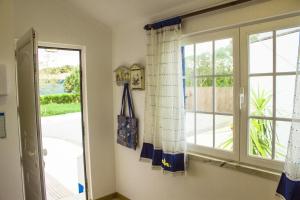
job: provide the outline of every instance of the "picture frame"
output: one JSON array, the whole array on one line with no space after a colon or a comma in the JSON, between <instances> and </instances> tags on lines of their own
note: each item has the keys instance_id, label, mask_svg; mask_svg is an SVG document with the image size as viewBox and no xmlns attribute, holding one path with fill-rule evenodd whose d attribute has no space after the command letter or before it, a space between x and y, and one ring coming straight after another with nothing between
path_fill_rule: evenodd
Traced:
<instances>
[{"instance_id":1,"label":"picture frame","mask_svg":"<svg viewBox=\"0 0 300 200\"><path fill-rule=\"evenodd\" d=\"M144 90L145 88L145 71L144 67L138 64L133 64L130 68L130 86L132 90Z\"/></svg>"},{"instance_id":2,"label":"picture frame","mask_svg":"<svg viewBox=\"0 0 300 200\"><path fill-rule=\"evenodd\" d=\"M115 74L115 79L118 86L122 86L126 83L130 83L130 69L127 67L125 66L122 66L118 67L118 68L114 70Z\"/></svg>"}]
</instances>

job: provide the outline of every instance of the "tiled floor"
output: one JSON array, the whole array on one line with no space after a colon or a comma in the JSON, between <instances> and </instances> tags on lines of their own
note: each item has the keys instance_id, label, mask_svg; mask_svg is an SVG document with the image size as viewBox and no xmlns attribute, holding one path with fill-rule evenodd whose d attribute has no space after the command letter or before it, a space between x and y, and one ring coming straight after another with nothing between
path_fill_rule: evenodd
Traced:
<instances>
[{"instance_id":1,"label":"tiled floor","mask_svg":"<svg viewBox=\"0 0 300 200\"><path fill-rule=\"evenodd\" d=\"M85 200L84 194L76 196L62 185L54 178L50 175L46 173L45 175L46 183L47 200Z\"/></svg>"},{"instance_id":2,"label":"tiled floor","mask_svg":"<svg viewBox=\"0 0 300 200\"><path fill-rule=\"evenodd\" d=\"M63 186L54 178L50 175L46 173L45 175L46 183L47 200L58 200L74 195L69 191Z\"/></svg>"}]
</instances>

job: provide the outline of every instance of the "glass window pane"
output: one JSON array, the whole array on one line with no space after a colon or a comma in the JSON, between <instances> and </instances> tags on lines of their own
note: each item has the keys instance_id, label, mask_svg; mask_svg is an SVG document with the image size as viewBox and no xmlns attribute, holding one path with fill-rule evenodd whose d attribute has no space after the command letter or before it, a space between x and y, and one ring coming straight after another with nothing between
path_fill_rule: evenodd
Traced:
<instances>
[{"instance_id":1,"label":"glass window pane","mask_svg":"<svg viewBox=\"0 0 300 200\"><path fill-rule=\"evenodd\" d=\"M233 118L232 116L216 115L215 118L215 147L219 149L230 151L234 150L233 149Z\"/></svg>"},{"instance_id":2,"label":"glass window pane","mask_svg":"<svg viewBox=\"0 0 300 200\"><path fill-rule=\"evenodd\" d=\"M296 71L297 61L298 61L299 45L299 33L300 27L296 27L298 28L287 29L276 31L276 58L277 72L281 72Z\"/></svg>"},{"instance_id":3,"label":"glass window pane","mask_svg":"<svg viewBox=\"0 0 300 200\"><path fill-rule=\"evenodd\" d=\"M249 150L248 148L249 155L264 158L272 158L272 122L271 120L259 119L253 119L253 118L249 120L249 135L248 133L249 139Z\"/></svg>"},{"instance_id":4,"label":"glass window pane","mask_svg":"<svg viewBox=\"0 0 300 200\"><path fill-rule=\"evenodd\" d=\"M197 99L196 98L197 103L196 107L197 111L208 112L212 112L213 110L213 79L210 77L206 77L204 78L198 78L197 81L197 85L196 89Z\"/></svg>"},{"instance_id":5,"label":"glass window pane","mask_svg":"<svg viewBox=\"0 0 300 200\"><path fill-rule=\"evenodd\" d=\"M252 116L272 116L272 112L273 98L272 93L273 95L273 80L272 76L260 76L256 77L250 77L250 83L249 92L250 96L249 103L250 110L249 115Z\"/></svg>"},{"instance_id":6,"label":"glass window pane","mask_svg":"<svg viewBox=\"0 0 300 200\"><path fill-rule=\"evenodd\" d=\"M197 113L196 120L196 127L197 141L197 145L200 145L209 147L213 147L213 115L205 114L201 114Z\"/></svg>"},{"instance_id":7,"label":"glass window pane","mask_svg":"<svg viewBox=\"0 0 300 200\"><path fill-rule=\"evenodd\" d=\"M220 75L229 74L233 74L233 42L232 38L227 38L229 39L216 40L215 43L215 74Z\"/></svg>"},{"instance_id":8,"label":"glass window pane","mask_svg":"<svg viewBox=\"0 0 300 200\"><path fill-rule=\"evenodd\" d=\"M195 142L195 113L190 112L186 112L185 115L185 126L186 140L189 144L190 143L194 144Z\"/></svg>"},{"instance_id":9,"label":"glass window pane","mask_svg":"<svg viewBox=\"0 0 300 200\"><path fill-rule=\"evenodd\" d=\"M267 33L262 33L250 35L249 40L249 54L250 74L257 73L269 73L273 71L273 33L271 32L265 32Z\"/></svg>"},{"instance_id":10,"label":"glass window pane","mask_svg":"<svg viewBox=\"0 0 300 200\"><path fill-rule=\"evenodd\" d=\"M276 130L275 149L275 160L284 161L286 156L288 143L290 132L291 126L291 122L277 121L276 124Z\"/></svg>"},{"instance_id":11,"label":"glass window pane","mask_svg":"<svg viewBox=\"0 0 300 200\"><path fill-rule=\"evenodd\" d=\"M183 65L183 70L184 76L191 77L193 75L194 69L194 45L187 45L185 46L184 47L184 62L182 63Z\"/></svg>"},{"instance_id":12,"label":"glass window pane","mask_svg":"<svg viewBox=\"0 0 300 200\"><path fill-rule=\"evenodd\" d=\"M293 109L294 96L295 84L295 77L294 75L291 75L287 76L277 76L276 85L276 115L277 117L290 118L292 117Z\"/></svg>"},{"instance_id":13,"label":"glass window pane","mask_svg":"<svg viewBox=\"0 0 300 200\"><path fill-rule=\"evenodd\" d=\"M233 113L233 85L234 85L232 76L225 76L223 77L218 77L217 76L215 86L216 84L215 91L215 111L219 113Z\"/></svg>"},{"instance_id":14,"label":"glass window pane","mask_svg":"<svg viewBox=\"0 0 300 200\"><path fill-rule=\"evenodd\" d=\"M194 92L194 82L192 78L187 77L187 78L183 80L184 82L184 89L185 97L184 101L185 105L185 110L192 111L194 110L194 97L195 99Z\"/></svg>"},{"instance_id":15,"label":"glass window pane","mask_svg":"<svg viewBox=\"0 0 300 200\"><path fill-rule=\"evenodd\" d=\"M200 43L196 44L196 64L195 62L196 68L196 75L212 75L213 68L212 57L213 53L212 48L212 41L208 42Z\"/></svg>"}]
</instances>

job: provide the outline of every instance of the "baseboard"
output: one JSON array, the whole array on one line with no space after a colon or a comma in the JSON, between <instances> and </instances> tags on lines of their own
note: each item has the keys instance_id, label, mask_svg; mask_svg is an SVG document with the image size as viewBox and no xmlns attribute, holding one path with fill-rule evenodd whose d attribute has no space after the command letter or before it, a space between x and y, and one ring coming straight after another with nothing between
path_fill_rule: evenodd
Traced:
<instances>
[{"instance_id":1,"label":"baseboard","mask_svg":"<svg viewBox=\"0 0 300 200\"><path fill-rule=\"evenodd\" d=\"M117 192L116 193L110 194L106 196L102 197L96 200L112 200L116 198L118 198L120 200L130 200L130 199L121 194Z\"/></svg>"},{"instance_id":2,"label":"baseboard","mask_svg":"<svg viewBox=\"0 0 300 200\"><path fill-rule=\"evenodd\" d=\"M96 199L99 200L111 200L115 198L116 198L116 193L112 193L114 194L110 194L103 197Z\"/></svg>"},{"instance_id":3,"label":"baseboard","mask_svg":"<svg viewBox=\"0 0 300 200\"><path fill-rule=\"evenodd\" d=\"M117 192L116 194L116 198L118 198L120 200L130 200L130 199L121 194Z\"/></svg>"}]
</instances>

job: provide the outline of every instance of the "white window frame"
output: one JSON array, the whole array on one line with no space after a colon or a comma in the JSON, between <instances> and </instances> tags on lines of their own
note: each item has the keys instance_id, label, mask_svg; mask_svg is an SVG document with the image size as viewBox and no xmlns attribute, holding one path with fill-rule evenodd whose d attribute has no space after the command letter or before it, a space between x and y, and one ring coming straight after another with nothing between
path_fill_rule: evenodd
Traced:
<instances>
[{"instance_id":1,"label":"white window frame","mask_svg":"<svg viewBox=\"0 0 300 200\"><path fill-rule=\"evenodd\" d=\"M249 166L253 166L265 169L280 171L283 169L284 163L280 161L265 159L248 155L248 96L248 83L249 75L248 58L249 54L248 49L248 37L253 34L278 30L291 28L300 26L300 16L295 16L293 17L288 17L281 19L270 20L266 22L254 23L254 22L241 25L235 28L211 31L203 33L183 37L181 46L189 45L204 42L229 38L233 38L233 51L234 73L234 110L233 117L234 115L233 147L233 151L230 152L208 147L188 143L188 152L214 157L243 164ZM276 56L273 59L273 68L276 67ZM272 55L276 55L275 51ZM273 102L274 105L277 102ZM274 146L274 141L272 141L272 142Z\"/></svg>"},{"instance_id":2,"label":"white window frame","mask_svg":"<svg viewBox=\"0 0 300 200\"><path fill-rule=\"evenodd\" d=\"M239 87L239 81L240 83L239 76L239 28L234 28L232 29L224 30L220 31L216 31L212 32L183 38L181 46L191 45L195 45L199 43L218 40L232 38L233 42L233 75L234 81L233 98L234 100L233 105L233 121L234 125L233 136L233 151L227 151L211 147L207 147L194 144L188 143L188 150L191 152L195 152L215 157L223 158L227 160L235 161L239 161ZM193 79L197 78L194 72ZM196 114L196 109L192 112ZM196 118L195 120L195 130L196 128ZM214 52L214 45L213 50ZM213 62L214 64L214 57ZM194 54L195 57L195 51Z\"/></svg>"},{"instance_id":3,"label":"white window frame","mask_svg":"<svg viewBox=\"0 0 300 200\"><path fill-rule=\"evenodd\" d=\"M300 17L299 16L278 20L247 26L241 27L240 30L240 42L241 46L240 50L241 60L241 86L244 90L245 101L242 106L241 113L240 146L241 146L240 153L240 162L256 166L270 169L275 170L282 170L284 163L280 161L266 159L255 157L248 155L248 147L249 143L248 130L248 119L249 105L248 101L249 97L249 90L248 92L249 84L249 36L253 34L265 32L273 32L273 55L276 55L276 48L275 44L276 36L274 31L278 30L291 28L295 27L300 26ZM276 64L276 56L273 56L273 72L271 73L274 80ZM273 130L273 139L272 143L273 153L274 155L274 147L275 143L274 132ZM276 117L276 109L274 109L274 112L271 120L275 121ZM275 83L273 80L273 93L276 93ZM275 108L276 104L276 99L273 99L273 107ZM276 127L273 123L273 129Z\"/></svg>"}]
</instances>

